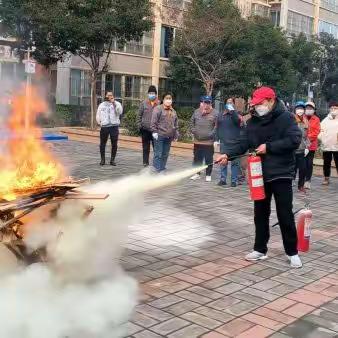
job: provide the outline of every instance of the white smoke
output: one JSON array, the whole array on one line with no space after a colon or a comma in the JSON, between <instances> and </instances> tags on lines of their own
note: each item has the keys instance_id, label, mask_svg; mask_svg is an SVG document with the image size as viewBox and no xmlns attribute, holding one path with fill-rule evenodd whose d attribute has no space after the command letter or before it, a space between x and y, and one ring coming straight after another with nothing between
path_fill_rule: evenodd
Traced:
<instances>
[{"instance_id":1,"label":"white smoke","mask_svg":"<svg viewBox=\"0 0 338 338\"><path fill-rule=\"evenodd\" d=\"M153 176L146 174L129 177L116 182L106 182L90 186L86 190L91 193L109 193L109 198L105 200L65 200L52 218L48 216L52 210L40 210L33 214L27 227L26 244L32 250L42 247L47 247L47 263L41 263L23 267L18 266L16 270L7 270L0 275L0 338L116 338L124 336L123 325L130 317L138 299L138 289L135 281L124 273L120 267L119 262L127 236L128 225L137 222L141 212L143 192L174 183L200 170L200 168L187 170L176 174ZM86 217L83 216L88 203L94 207L93 212Z\"/></svg>"}]
</instances>

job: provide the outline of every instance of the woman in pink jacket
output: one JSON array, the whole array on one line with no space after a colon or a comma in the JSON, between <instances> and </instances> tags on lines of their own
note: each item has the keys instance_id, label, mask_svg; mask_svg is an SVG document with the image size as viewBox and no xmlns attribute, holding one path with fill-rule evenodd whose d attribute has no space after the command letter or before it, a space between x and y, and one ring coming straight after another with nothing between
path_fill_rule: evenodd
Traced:
<instances>
[{"instance_id":1,"label":"woman in pink jacket","mask_svg":"<svg viewBox=\"0 0 338 338\"><path fill-rule=\"evenodd\" d=\"M307 136L310 141L309 152L306 158L306 181L304 187L306 189L311 189L311 180L313 172L313 162L315 153L318 148L318 136L320 132L320 120L315 113L316 107L314 102L307 102L305 105L305 117L308 122L308 132Z\"/></svg>"}]
</instances>

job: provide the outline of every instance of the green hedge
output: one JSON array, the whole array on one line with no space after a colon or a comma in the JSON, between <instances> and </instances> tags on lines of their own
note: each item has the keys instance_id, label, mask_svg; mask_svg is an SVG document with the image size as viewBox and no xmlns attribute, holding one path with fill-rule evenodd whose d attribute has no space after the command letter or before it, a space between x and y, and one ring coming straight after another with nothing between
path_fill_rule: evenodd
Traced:
<instances>
[{"instance_id":1,"label":"green hedge","mask_svg":"<svg viewBox=\"0 0 338 338\"><path fill-rule=\"evenodd\" d=\"M176 111L179 119L181 120L190 121L192 115L196 108L190 107L183 107L181 108L177 108Z\"/></svg>"},{"instance_id":2,"label":"green hedge","mask_svg":"<svg viewBox=\"0 0 338 338\"><path fill-rule=\"evenodd\" d=\"M127 110L123 114L121 126L127 130L127 134L130 136L138 136L141 134L137 125L137 121L138 107L132 106Z\"/></svg>"}]
</instances>

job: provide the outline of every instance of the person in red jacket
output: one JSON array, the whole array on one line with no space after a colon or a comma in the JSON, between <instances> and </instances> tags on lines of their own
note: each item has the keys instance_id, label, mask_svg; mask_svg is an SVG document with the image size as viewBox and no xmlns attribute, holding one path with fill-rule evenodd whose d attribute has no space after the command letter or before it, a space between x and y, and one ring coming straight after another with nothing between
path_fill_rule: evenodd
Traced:
<instances>
[{"instance_id":1,"label":"person in red jacket","mask_svg":"<svg viewBox=\"0 0 338 338\"><path fill-rule=\"evenodd\" d=\"M308 122L308 138L310 141L309 152L306 158L306 181L304 187L306 189L311 189L311 180L313 172L313 162L315 153L318 147L318 136L320 132L321 127L320 126L320 120L315 113L316 109L315 103L310 101L305 104L305 115Z\"/></svg>"}]
</instances>

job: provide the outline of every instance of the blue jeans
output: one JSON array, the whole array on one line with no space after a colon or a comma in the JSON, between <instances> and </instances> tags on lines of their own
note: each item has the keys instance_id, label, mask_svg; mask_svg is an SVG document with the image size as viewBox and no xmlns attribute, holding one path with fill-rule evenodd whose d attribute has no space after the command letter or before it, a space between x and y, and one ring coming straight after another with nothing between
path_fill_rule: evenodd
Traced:
<instances>
[{"instance_id":1,"label":"blue jeans","mask_svg":"<svg viewBox=\"0 0 338 338\"><path fill-rule=\"evenodd\" d=\"M236 160L231 161L231 182L233 183L237 183L240 169L240 162L237 158ZM221 166L221 180L222 182L226 182L227 177L228 165L224 166Z\"/></svg>"},{"instance_id":2,"label":"blue jeans","mask_svg":"<svg viewBox=\"0 0 338 338\"><path fill-rule=\"evenodd\" d=\"M163 137L159 135L158 140L154 140L154 154L153 165L156 170L156 171L160 172L166 169L166 166L170 150L172 140L169 138Z\"/></svg>"}]
</instances>

